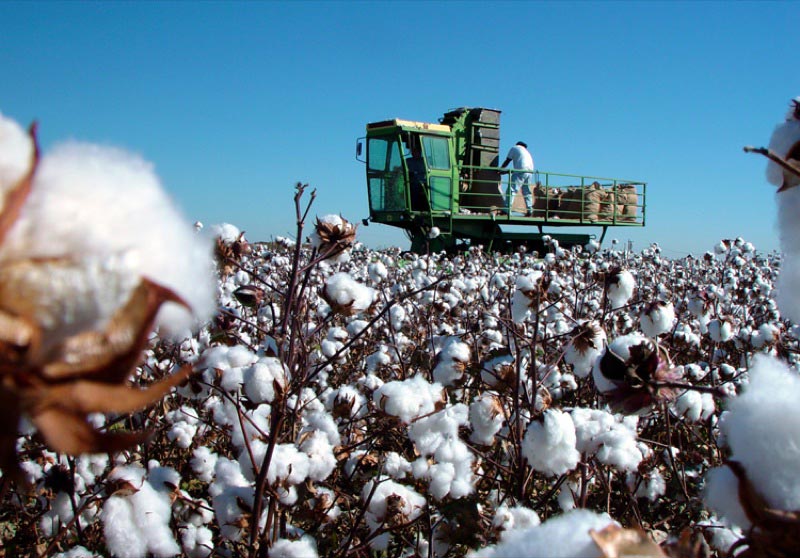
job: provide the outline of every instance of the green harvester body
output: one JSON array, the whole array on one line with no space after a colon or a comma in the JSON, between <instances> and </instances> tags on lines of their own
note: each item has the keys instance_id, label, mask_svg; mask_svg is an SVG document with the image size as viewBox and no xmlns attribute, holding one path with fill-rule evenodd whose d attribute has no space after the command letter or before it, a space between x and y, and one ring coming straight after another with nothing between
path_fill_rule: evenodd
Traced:
<instances>
[{"instance_id":1,"label":"green harvester body","mask_svg":"<svg viewBox=\"0 0 800 558\"><path fill-rule=\"evenodd\" d=\"M486 108L460 108L447 112L437 124L396 119L367 124L367 136L358 140L356 157L366 165L370 213L369 221L402 228L411 240L411 250L418 253L443 250L455 251L478 245L489 251L511 251L524 247L530 250L542 250L544 234L558 240L561 246L583 245L595 238L596 234L579 232L551 232L551 227L561 230L565 227L599 227L601 244L609 226L640 227L645 225L646 182L535 171L531 181L534 203L532 212L527 214L521 190L508 207L504 207L501 191L508 192L514 169L500 170L500 111Z\"/></svg>"}]
</instances>

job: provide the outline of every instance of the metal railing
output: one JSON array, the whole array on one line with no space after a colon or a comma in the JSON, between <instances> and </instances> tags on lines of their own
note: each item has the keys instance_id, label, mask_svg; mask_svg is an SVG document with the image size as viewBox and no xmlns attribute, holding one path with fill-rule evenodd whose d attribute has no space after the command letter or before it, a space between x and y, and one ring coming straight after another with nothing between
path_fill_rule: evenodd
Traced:
<instances>
[{"instance_id":1,"label":"metal railing","mask_svg":"<svg viewBox=\"0 0 800 558\"><path fill-rule=\"evenodd\" d=\"M538 223L565 225L644 225L646 213L646 183L639 181L534 171L530 179L532 210L528 216ZM452 209L462 215L492 215L501 219L527 216L522 186L513 197L509 195L513 178L516 174L528 172L509 169L502 172L493 167L462 166L457 206ZM504 204L501 192L506 192L508 201Z\"/></svg>"}]
</instances>

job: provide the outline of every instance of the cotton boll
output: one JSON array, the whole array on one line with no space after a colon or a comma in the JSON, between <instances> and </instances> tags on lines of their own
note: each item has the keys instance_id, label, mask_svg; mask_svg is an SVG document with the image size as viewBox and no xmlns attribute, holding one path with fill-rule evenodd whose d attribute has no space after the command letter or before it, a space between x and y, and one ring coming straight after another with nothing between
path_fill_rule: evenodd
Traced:
<instances>
[{"instance_id":1,"label":"cotton boll","mask_svg":"<svg viewBox=\"0 0 800 558\"><path fill-rule=\"evenodd\" d=\"M97 554L88 550L84 547L79 545L80 546L76 546L65 552L60 552L55 554L53 558L98 558L101 556Z\"/></svg>"},{"instance_id":2,"label":"cotton boll","mask_svg":"<svg viewBox=\"0 0 800 558\"><path fill-rule=\"evenodd\" d=\"M288 371L286 367L279 359L272 357L263 357L243 371L243 377L245 392L250 400L255 403L273 402L275 395L274 390L276 385L284 389L288 382Z\"/></svg>"},{"instance_id":3,"label":"cotton boll","mask_svg":"<svg viewBox=\"0 0 800 558\"><path fill-rule=\"evenodd\" d=\"M595 362L601 354L606 340L606 336L605 332L599 324L595 322L589 322L576 327L573 331L573 337L568 344L564 354L564 361L573 366L573 370L576 376L580 378L585 378L590 373Z\"/></svg>"},{"instance_id":4,"label":"cotton boll","mask_svg":"<svg viewBox=\"0 0 800 558\"><path fill-rule=\"evenodd\" d=\"M300 444L300 450L304 452L308 457L308 478L315 481L323 481L331 474L337 465L337 461L333 451L333 446L323 432L317 431L312 431L308 437Z\"/></svg>"},{"instance_id":5,"label":"cotton boll","mask_svg":"<svg viewBox=\"0 0 800 558\"><path fill-rule=\"evenodd\" d=\"M0 114L0 194L4 197L8 190L18 183L21 178L26 174L30 167L33 154L33 143L30 137L17 122Z\"/></svg>"},{"instance_id":6,"label":"cotton boll","mask_svg":"<svg viewBox=\"0 0 800 558\"><path fill-rule=\"evenodd\" d=\"M173 290L190 304L195 317L206 320L214 311L213 265L210 242L197 235L168 199L150 164L138 157L118 149L71 142L58 147L44 156L38 168L31 193L0 250L0 259L79 257L96 261L125 255L125 272L135 278L144 277ZM191 322L191 316L185 309L169 303L159 312L158 323L173 332L185 329ZM111 316L97 316L100 323Z\"/></svg>"},{"instance_id":7,"label":"cotton boll","mask_svg":"<svg viewBox=\"0 0 800 558\"><path fill-rule=\"evenodd\" d=\"M324 288L324 294L328 302L336 311L346 315L352 315L362 312L371 306L377 297L377 292L373 289L357 282L351 275L345 272L339 272L331 276L327 281Z\"/></svg>"},{"instance_id":8,"label":"cotton boll","mask_svg":"<svg viewBox=\"0 0 800 558\"><path fill-rule=\"evenodd\" d=\"M633 294L635 286L635 279L629 270L617 270L610 273L608 277L606 291L608 300L611 305L612 309L620 308L625 305L629 301Z\"/></svg>"},{"instance_id":9,"label":"cotton boll","mask_svg":"<svg viewBox=\"0 0 800 558\"><path fill-rule=\"evenodd\" d=\"M543 422L533 422L529 425L524 437L522 447L522 453L528 461L533 469L548 475L561 475L573 469L580 460L580 455L575 446L576 442L575 427L570 415L555 409L550 409L545 412Z\"/></svg>"},{"instance_id":10,"label":"cotton boll","mask_svg":"<svg viewBox=\"0 0 800 558\"><path fill-rule=\"evenodd\" d=\"M471 351L468 345L462 342L457 338L450 338L440 353L436 357L436 365L433 371L433 380L445 386L453 385L463 377L466 366L470 363Z\"/></svg>"},{"instance_id":11,"label":"cotton boll","mask_svg":"<svg viewBox=\"0 0 800 558\"><path fill-rule=\"evenodd\" d=\"M706 393L702 394L693 390L687 390L674 401L673 406L676 415L684 417L688 422L697 422L706 420L715 412L715 406L712 394Z\"/></svg>"},{"instance_id":12,"label":"cotton boll","mask_svg":"<svg viewBox=\"0 0 800 558\"><path fill-rule=\"evenodd\" d=\"M756 355L749 373L750 382L741 395L731 400L728 407L729 412L724 424L726 440L732 451L732 458L742 464L750 481L771 507L782 510L800 510L800 484L795 473L796 465L800 460L800 413L796 402L800 399L800 377L785 364L774 358Z\"/></svg>"},{"instance_id":13,"label":"cotton boll","mask_svg":"<svg viewBox=\"0 0 800 558\"><path fill-rule=\"evenodd\" d=\"M738 480L732 471L727 467L718 467L709 470L705 476L705 484L703 490L703 500L707 506L732 524L743 529L748 529L751 524L738 498Z\"/></svg>"},{"instance_id":14,"label":"cotton boll","mask_svg":"<svg viewBox=\"0 0 800 558\"><path fill-rule=\"evenodd\" d=\"M655 338L671 329L675 319L675 314L672 302L657 301L647 306L640 317L640 326L645 336Z\"/></svg>"},{"instance_id":15,"label":"cotton boll","mask_svg":"<svg viewBox=\"0 0 800 558\"><path fill-rule=\"evenodd\" d=\"M242 234L239 228L232 224L228 223L221 223L217 224L213 224L209 229L212 238L217 238L223 242L229 244L238 240Z\"/></svg>"},{"instance_id":16,"label":"cotton boll","mask_svg":"<svg viewBox=\"0 0 800 558\"><path fill-rule=\"evenodd\" d=\"M491 393L482 393L469 405L469 420L472 430L470 437L471 442L484 445L493 445L495 436L500 430L505 420L501 403L498 397Z\"/></svg>"},{"instance_id":17,"label":"cotton boll","mask_svg":"<svg viewBox=\"0 0 800 558\"><path fill-rule=\"evenodd\" d=\"M213 452L207 447L202 446L197 448L193 451L193 456L190 461L190 465L193 471L197 474L197 478L204 482L209 482L213 479L214 469L218 458L217 454Z\"/></svg>"},{"instance_id":18,"label":"cotton boll","mask_svg":"<svg viewBox=\"0 0 800 558\"><path fill-rule=\"evenodd\" d=\"M590 531L599 531L615 523L608 515L580 509L554 517L539 525L523 529L515 529L505 535L500 543L468 553L467 558L502 558L512 556L518 558L535 558L546 555L550 558L601 558L604 554L590 536Z\"/></svg>"},{"instance_id":19,"label":"cotton boll","mask_svg":"<svg viewBox=\"0 0 800 558\"><path fill-rule=\"evenodd\" d=\"M429 414L435 410L436 403L442 400L443 389L439 383L429 384L422 375L417 375L407 380L388 382L376 389L373 395L373 401L387 414L398 417L407 424L411 423L415 418Z\"/></svg>"},{"instance_id":20,"label":"cotton boll","mask_svg":"<svg viewBox=\"0 0 800 558\"><path fill-rule=\"evenodd\" d=\"M401 480L410 473L412 468L410 463L397 452L389 452L385 457L384 466L384 470L387 475L396 480Z\"/></svg>"},{"instance_id":21,"label":"cotton boll","mask_svg":"<svg viewBox=\"0 0 800 558\"><path fill-rule=\"evenodd\" d=\"M214 551L213 534L211 530L203 526L197 526L189 524L184 526L181 530L181 541L182 547L188 558L207 558Z\"/></svg>"},{"instance_id":22,"label":"cotton boll","mask_svg":"<svg viewBox=\"0 0 800 558\"><path fill-rule=\"evenodd\" d=\"M368 265L368 272L369 276L374 282L379 283L388 277L388 271L384 263L380 261L376 261Z\"/></svg>"},{"instance_id":23,"label":"cotton boll","mask_svg":"<svg viewBox=\"0 0 800 558\"><path fill-rule=\"evenodd\" d=\"M165 558L177 555L181 550L174 538L169 524L172 516L170 497L168 491L158 492L149 481L145 480L137 487L138 480L142 478L143 470L132 468L121 468L110 475L111 480L118 479L126 480L134 485L135 491L129 496L112 496L104 503L101 515L103 521L105 541L110 552L120 558L134 558L150 553L159 558Z\"/></svg>"},{"instance_id":24,"label":"cotton boll","mask_svg":"<svg viewBox=\"0 0 800 558\"><path fill-rule=\"evenodd\" d=\"M520 506L509 507L506 505L501 505L497 510L492 521L493 528L499 531L501 540L504 540L508 533L514 530L522 530L537 526L541 523L539 516L534 510Z\"/></svg>"},{"instance_id":25,"label":"cotton boll","mask_svg":"<svg viewBox=\"0 0 800 558\"><path fill-rule=\"evenodd\" d=\"M317 550L315 541L308 535L298 540L293 541L285 539L279 539L274 542L269 550L268 558L318 558Z\"/></svg>"},{"instance_id":26,"label":"cotton boll","mask_svg":"<svg viewBox=\"0 0 800 558\"><path fill-rule=\"evenodd\" d=\"M385 477L368 481L363 488L361 496L365 502L369 499L367 510L377 522L394 521L400 524L415 520L422 512L426 506L425 498L412 489ZM373 486L377 482L377 487Z\"/></svg>"}]
</instances>

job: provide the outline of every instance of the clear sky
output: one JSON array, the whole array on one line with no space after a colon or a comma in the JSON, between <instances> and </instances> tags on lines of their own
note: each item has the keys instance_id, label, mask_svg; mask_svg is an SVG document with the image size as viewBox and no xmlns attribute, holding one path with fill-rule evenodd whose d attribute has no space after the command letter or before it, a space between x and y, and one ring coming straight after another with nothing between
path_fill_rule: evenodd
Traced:
<instances>
[{"instance_id":1,"label":"clear sky","mask_svg":"<svg viewBox=\"0 0 800 558\"><path fill-rule=\"evenodd\" d=\"M607 238L632 239L637 250L657 241L667 255L702 254L721 239L742 236L764 251L777 248L774 190L764 179L765 159L741 152L745 144L766 145L773 128L783 118L791 98L800 95L798 4L790 2L246 2L242 3L156 2L0 2L0 111L23 124L38 119L43 147L71 138L126 147L153 162L164 183L189 219L211 224L230 221L253 241L294 232L293 185L300 180L317 188L316 214L339 213L354 222L368 216L364 169L354 158L355 145L367 122L396 117L435 122L444 111L464 105L502 109L501 151L526 140L540 170L641 180L648 183L647 226L643 229L611 229ZM383 225L361 227L359 237L372 247L407 243L401 234Z\"/></svg>"}]
</instances>

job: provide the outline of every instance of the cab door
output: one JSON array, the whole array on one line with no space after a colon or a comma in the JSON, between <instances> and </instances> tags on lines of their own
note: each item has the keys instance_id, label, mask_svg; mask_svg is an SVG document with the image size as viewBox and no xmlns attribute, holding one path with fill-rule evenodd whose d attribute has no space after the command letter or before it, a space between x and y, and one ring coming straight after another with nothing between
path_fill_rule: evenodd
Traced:
<instances>
[{"instance_id":1,"label":"cab door","mask_svg":"<svg viewBox=\"0 0 800 558\"><path fill-rule=\"evenodd\" d=\"M453 162L452 143L448 137L425 135L421 135L422 149L425 159L427 174L427 179L430 195L431 211L449 211L456 212L457 208L453 196Z\"/></svg>"}]
</instances>

